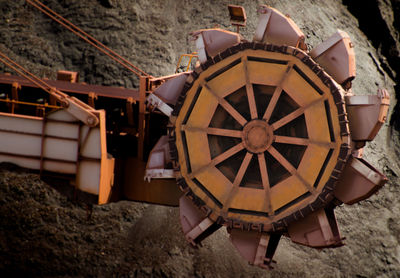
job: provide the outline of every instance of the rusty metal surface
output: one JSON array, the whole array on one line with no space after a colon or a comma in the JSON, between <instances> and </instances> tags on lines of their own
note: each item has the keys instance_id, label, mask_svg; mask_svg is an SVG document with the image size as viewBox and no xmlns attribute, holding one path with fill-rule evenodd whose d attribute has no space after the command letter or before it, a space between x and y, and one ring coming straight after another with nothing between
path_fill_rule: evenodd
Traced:
<instances>
[{"instance_id":1,"label":"rusty metal surface","mask_svg":"<svg viewBox=\"0 0 400 278\"><path fill-rule=\"evenodd\" d=\"M116 171L120 173L119 181L123 191L123 198L125 199L165 205L175 206L179 206L179 199L182 195L182 193L177 186L175 180L171 179L153 179L151 183L144 180L146 163L135 157L129 157L124 159L118 163L122 169Z\"/></svg>"},{"instance_id":2,"label":"rusty metal surface","mask_svg":"<svg viewBox=\"0 0 400 278\"><path fill-rule=\"evenodd\" d=\"M37 86L41 89L45 91L49 96L53 98L63 106L67 112L73 115L85 124L94 127L99 123L99 117L94 113L94 109L78 99L70 96L53 87L50 86L45 82L11 59L6 55L0 51L0 61ZM14 88L17 82L12 82Z\"/></svg>"}]
</instances>

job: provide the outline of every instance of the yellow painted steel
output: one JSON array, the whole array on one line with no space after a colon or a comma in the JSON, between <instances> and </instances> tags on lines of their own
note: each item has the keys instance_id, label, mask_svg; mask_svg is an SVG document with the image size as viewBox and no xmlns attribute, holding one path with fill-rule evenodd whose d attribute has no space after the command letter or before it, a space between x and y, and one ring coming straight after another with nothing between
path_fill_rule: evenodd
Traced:
<instances>
[{"instance_id":1,"label":"yellow painted steel","mask_svg":"<svg viewBox=\"0 0 400 278\"><path fill-rule=\"evenodd\" d=\"M250 82L254 84L258 84L276 86L280 83L282 78L286 71L288 66L286 65L273 64L263 63L252 61L248 61L248 67Z\"/></svg>"},{"instance_id":2,"label":"yellow painted steel","mask_svg":"<svg viewBox=\"0 0 400 278\"><path fill-rule=\"evenodd\" d=\"M322 97L306 82L304 80L298 73L293 70L289 74L285 79L282 85L283 90L300 106L305 106Z\"/></svg>"},{"instance_id":3,"label":"yellow painted steel","mask_svg":"<svg viewBox=\"0 0 400 278\"><path fill-rule=\"evenodd\" d=\"M222 202L226 197L228 195L232 188L232 184L231 183L218 169L214 167L210 167L207 171L202 172L195 176L195 177L201 184L206 185L210 184L210 183L214 184L214 186L209 188L210 193L214 195L216 199ZM196 192L201 191L197 187ZM219 182L214 182L217 181Z\"/></svg>"},{"instance_id":4,"label":"yellow painted steel","mask_svg":"<svg viewBox=\"0 0 400 278\"><path fill-rule=\"evenodd\" d=\"M230 206L233 208L238 209L254 211L262 211L263 201L265 197L263 193L263 191L251 188L240 187L237 193L233 198ZM259 194L254 194L257 193Z\"/></svg>"},{"instance_id":5,"label":"yellow painted steel","mask_svg":"<svg viewBox=\"0 0 400 278\"><path fill-rule=\"evenodd\" d=\"M306 119L308 135L311 140L319 142L324 142L328 143L331 142L329 128L325 110L324 102L322 101L317 104L312 106L305 110L304 114Z\"/></svg>"},{"instance_id":6,"label":"yellow painted steel","mask_svg":"<svg viewBox=\"0 0 400 278\"><path fill-rule=\"evenodd\" d=\"M217 98L207 89L203 87L201 92L191 113L191 115L188 119L186 126L191 127L204 128L208 127L212 117L218 105Z\"/></svg>"},{"instance_id":7,"label":"yellow painted steel","mask_svg":"<svg viewBox=\"0 0 400 278\"><path fill-rule=\"evenodd\" d=\"M302 160L298 168L298 172L304 180L313 186L319 172L319 170L322 166L329 151L329 148L313 144L310 144L305 152ZM326 172L330 173L329 168Z\"/></svg>"},{"instance_id":8,"label":"yellow painted steel","mask_svg":"<svg viewBox=\"0 0 400 278\"><path fill-rule=\"evenodd\" d=\"M271 188L271 201L272 207L274 211L278 209L300 196L307 192L306 188L299 178L291 176Z\"/></svg>"},{"instance_id":9,"label":"yellow painted steel","mask_svg":"<svg viewBox=\"0 0 400 278\"><path fill-rule=\"evenodd\" d=\"M245 86L245 80L240 76L244 76L244 71L243 64L241 63L219 75L215 78L206 83L212 91L218 96L223 98L231 93L244 86Z\"/></svg>"},{"instance_id":10,"label":"yellow painted steel","mask_svg":"<svg viewBox=\"0 0 400 278\"><path fill-rule=\"evenodd\" d=\"M206 166L210 164L211 160L208 143L207 135L205 132L193 131L186 131L186 136L188 153L190 160L191 168L194 173L201 168Z\"/></svg>"}]
</instances>

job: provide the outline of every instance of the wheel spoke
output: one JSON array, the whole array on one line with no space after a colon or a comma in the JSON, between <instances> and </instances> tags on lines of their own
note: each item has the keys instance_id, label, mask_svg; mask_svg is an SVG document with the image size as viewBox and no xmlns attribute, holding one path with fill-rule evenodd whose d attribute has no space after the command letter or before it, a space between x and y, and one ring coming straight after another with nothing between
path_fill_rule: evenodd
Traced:
<instances>
[{"instance_id":1,"label":"wheel spoke","mask_svg":"<svg viewBox=\"0 0 400 278\"><path fill-rule=\"evenodd\" d=\"M207 133L212 135L216 135L230 137L241 138L242 136L242 131L237 130L223 129L217 128L213 128L209 127L208 129L207 127Z\"/></svg>"},{"instance_id":2,"label":"wheel spoke","mask_svg":"<svg viewBox=\"0 0 400 278\"><path fill-rule=\"evenodd\" d=\"M211 162L212 165L216 165L227 159L243 149L244 149L243 143L242 142L229 149L223 153L214 158Z\"/></svg>"},{"instance_id":3,"label":"wheel spoke","mask_svg":"<svg viewBox=\"0 0 400 278\"><path fill-rule=\"evenodd\" d=\"M192 179L197 175L202 172L210 168L210 167L214 167L216 165L229 158L238 152L244 149L244 146L242 142L236 145L219 155L213 159L206 165L201 167L195 171L188 175L190 176L187 176L191 179Z\"/></svg>"},{"instance_id":4,"label":"wheel spoke","mask_svg":"<svg viewBox=\"0 0 400 278\"><path fill-rule=\"evenodd\" d=\"M291 174L294 175L297 171L295 167L282 155L272 146L269 146L271 147L267 149L270 154Z\"/></svg>"},{"instance_id":5,"label":"wheel spoke","mask_svg":"<svg viewBox=\"0 0 400 278\"><path fill-rule=\"evenodd\" d=\"M297 145L305 145L305 146L310 144L310 140L309 139L296 137L284 136L276 135L275 138L275 142L278 143L290 144Z\"/></svg>"},{"instance_id":6,"label":"wheel spoke","mask_svg":"<svg viewBox=\"0 0 400 278\"><path fill-rule=\"evenodd\" d=\"M270 188L268 172L266 164L266 162L264 154L262 153L263 154L258 154L258 159L263 188L264 188L265 196L263 207L263 210L268 212L268 215L272 215L273 211L272 212L271 199Z\"/></svg>"},{"instance_id":7,"label":"wheel spoke","mask_svg":"<svg viewBox=\"0 0 400 278\"><path fill-rule=\"evenodd\" d=\"M327 96L323 96L311 102L305 106L299 108L275 122L271 125L274 131L287 124L303 114L307 109L325 100Z\"/></svg>"},{"instance_id":8,"label":"wheel spoke","mask_svg":"<svg viewBox=\"0 0 400 278\"><path fill-rule=\"evenodd\" d=\"M335 148L336 145L334 143L330 142L324 142L314 141L309 139L296 137L284 136L276 135L275 138L274 142L279 143L297 145L301 145L305 146L312 145L316 145L328 148Z\"/></svg>"},{"instance_id":9,"label":"wheel spoke","mask_svg":"<svg viewBox=\"0 0 400 278\"><path fill-rule=\"evenodd\" d=\"M293 63L291 62L290 61L287 68L282 78L277 85L277 86L270 101L266 110L262 118L268 122L274 110L280 96L282 92L282 85L289 74L290 74L293 67Z\"/></svg>"},{"instance_id":10,"label":"wheel spoke","mask_svg":"<svg viewBox=\"0 0 400 278\"><path fill-rule=\"evenodd\" d=\"M296 110L289 114L279 120L275 122L271 125L274 131L285 125L294 120L300 116L304 113L304 109L302 107L297 109Z\"/></svg>"},{"instance_id":11,"label":"wheel spoke","mask_svg":"<svg viewBox=\"0 0 400 278\"><path fill-rule=\"evenodd\" d=\"M291 175L295 176L302 182L309 192L313 193L314 194L315 193L315 189L307 182L300 176L296 168L282 155L272 146L267 150Z\"/></svg>"},{"instance_id":12,"label":"wheel spoke","mask_svg":"<svg viewBox=\"0 0 400 278\"><path fill-rule=\"evenodd\" d=\"M247 151L245 158L244 158L240 167L233 183L234 188L235 187L239 186L245 174L248 167L253 156L254 155L248 152Z\"/></svg>"},{"instance_id":13,"label":"wheel spoke","mask_svg":"<svg viewBox=\"0 0 400 278\"><path fill-rule=\"evenodd\" d=\"M226 111L229 114L241 125L244 126L247 122L247 120L228 102L223 98L222 98L219 96L214 92L211 89L207 84L202 85L215 97L216 97L218 102Z\"/></svg>"},{"instance_id":14,"label":"wheel spoke","mask_svg":"<svg viewBox=\"0 0 400 278\"><path fill-rule=\"evenodd\" d=\"M266 110L262 118L268 122L274 110L280 96L282 91L282 88L279 86L277 86L268 105Z\"/></svg>"},{"instance_id":15,"label":"wheel spoke","mask_svg":"<svg viewBox=\"0 0 400 278\"><path fill-rule=\"evenodd\" d=\"M266 165L266 161L265 158L264 153L260 153L262 154L258 154L258 159L260 170L262 181L262 182L264 189L265 189L270 187L268 173Z\"/></svg>"},{"instance_id":16,"label":"wheel spoke","mask_svg":"<svg viewBox=\"0 0 400 278\"><path fill-rule=\"evenodd\" d=\"M193 127L187 126L182 126L182 130L187 131L197 131L204 132L211 135L223 136L228 137L241 138L242 136L242 131L238 130L225 129L219 128L210 127L204 128Z\"/></svg>"},{"instance_id":17,"label":"wheel spoke","mask_svg":"<svg viewBox=\"0 0 400 278\"><path fill-rule=\"evenodd\" d=\"M248 69L248 65L247 58L243 57L242 60L244 66L244 70L246 83L246 90L249 106L250 111L251 119L257 119L258 117L258 115L256 103L254 93L253 86L250 81Z\"/></svg>"},{"instance_id":18,"label":"wheel spoke","mask_svg":"<svg viewBox=\"0 0 400 278\"><path fill-rule=\"evenodd\" d=\"M224 206L222 211L227 212L232 202L233 198L237 193L239 189L239 186L245 174L248 167L253 156L254 155L248 152L247 152L245 157L243 160L233 183L233 185L229 193L224 201Z\"/></svg>"}]
</instances>

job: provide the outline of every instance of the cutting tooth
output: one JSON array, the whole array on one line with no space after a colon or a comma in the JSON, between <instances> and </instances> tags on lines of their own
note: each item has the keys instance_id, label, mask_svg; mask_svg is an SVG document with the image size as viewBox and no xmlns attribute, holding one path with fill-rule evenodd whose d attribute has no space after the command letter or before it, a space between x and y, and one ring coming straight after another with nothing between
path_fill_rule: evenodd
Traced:
<instances>
[{"instance_id":1,"label":"cutting tooth","mask_svg":"<svg viewBox=\"0 0 400 278\"><path fill-rule=\"evenodd\" d=\"M261 5L259 9L260 14L259 18L259 22L254 35L253 41L273 44L278 45L285 45L297 47L304 50L307 50L307 47L304 42L305 38L304 34L292 19L288 16L283 14L277 10L271 7L265 5Z\"/></svg>"},{"instance_id":2,"label":"cutting tooth","mask_svg":"<svg viewBox=\"0 0 400 278\"><path fill-rule=\"evenodd\" d=\"M312 49L309 54L315 60L323 67L325 71L331 75L334 79L346 89L351 88L351 81L356 77L356 71L354 47L349 36L345 31L338 30L333 35Z\"/></svg>"}]
</instances>

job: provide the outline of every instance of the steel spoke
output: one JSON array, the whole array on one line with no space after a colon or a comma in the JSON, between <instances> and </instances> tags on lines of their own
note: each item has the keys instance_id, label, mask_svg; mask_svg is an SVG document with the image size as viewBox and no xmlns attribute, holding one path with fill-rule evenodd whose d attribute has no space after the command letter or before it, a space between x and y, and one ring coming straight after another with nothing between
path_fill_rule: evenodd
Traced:
<instances>
[{"instance_id":1,"label":"steel spoke","mask_svg":"<svg viewBox=\"0 0 400 278\"><path fill-rule=\"evenodd\" d=\"M308 145L310 144L310 140L309 139L296 137L284 136L276 135L275 138L275 142L278 143L290 144L297 145Z\"/></svg>"},{"instance_id":2,"label":"steel spoke","mask_svg":"<svg viewBox=\"0 0 400 278\"><path fill-rule=\"evenodd\" d=\"M264 153L260 153L262 154L258 154L258 159L263 188L264 188L265 196L263 207L263 210L268 212L268 215L272 215L273 211L272 210L271 199L270 186L268 172Z\"/></svg>"},{"instance_id":3,"label":"steel spoke","mask_svg":"<svg viewBox=\"0 0 400 278\"><path fill-rule=\"evenodd\" d=\"M282 155L272 146L266 150L287 170L290 174L294 175L297 171L295 167Z\"/></svg>"},{"instance_id":4,"label":"steel spoke","mask_svg":"<svg viewBox=\"0 0 400 278\"><path fill-rule=\"evenodd\" d=\"M225 109L227 113L231 115L240 125L244 126L247 122L247 121L232 105L223 98L222 98L219 96L214 92L211 89L207 84L203 84L203 85L213 96L217 98L218 103Z\"/></svg>"},{"instance_id":5,"label":"steel spoke","mask_svg":"<svg viewBox=\"0 0 400 278\"><path fill-rule=\"evenodd\" d=\"M239 186L245 174L248 167L253 156L254 155L248 152L247 151L245 158L244 158L240 167L233 183L234 188L235 187Z\"/></svg>"},{"instance_id":6,"label":"steel spoke","mask_svg":"<svg viewBox=\"0 0 400 278\"><path fill-rule=\"evenodd\" d=\"M235 154L240 151L244 149L244 146L242 142L229 149L223 153L219 155L216 157L211 161L212 165L216 165L227 159Z\"/></svg>"},{"instance_id":7,"label":"steel spoke","mask_svg":"<svg viewBox=\"0 0 400 278\"><path fill-rule=\"evenodd\" d=\"M202 172L216 165L229 158L238 152L244 149L244 146L242 142L236 145L219 155L213 159L206 165L201 167L187 176L191 179L192 179L197 175Z\"/></svg>"},{"instance_id":8,"label":"steel spoke","mask_svg":"<svg viewBox=\"0 0 400 278\"><path fill-rule=\"evenodd\" d=\"M304 109L302 107L297 109L296 110L289 114L279 120L275 122L271 125L274 131L285 125L294 120L300 116L304 113Z\"/></svg>"},{"instance_id":9,"label":"steel spoke","mask_svg":"<svg viewBox=\"0 0 400 278\"><path fill-rule=\"evenodd\" d=\"M277 86L269 103L265 112L262 118L268 122L274 110L280 96L282 91L282 88L279 86Z\"/></svg>"},{"instance_id":10,"label":"steel spoke","mask_svg":"<svg viewBox=\"0 0 400 278\"><path fill-rule=\"evenodd\" d=\"M184 131L189 131L196 132L196 131L200 132L204 132L211 135L223 136L228 137L241 138L242 136L242 131L238 130L236 130L217 128L212 127L202 128L197 127L185 126L183 124L182 129Z\"/></svg>"},{"instance_id":11,"label":"steel spoke","mask_svg":"<svg viewBox=\"0 0 400 278\"><path fill-rule=\"evenodd\" d=\"M272 146L271 145L269 149L268 147L268 152L288 171L291 175L295 176L302 182L309 192L314 193L315 191L315 189L307 182L300 176L296 168L280 153Z\"/></svg>"},{"instance_id":12,"label":"steel spoke","mask_svg":"<svg viewBox=\"0 0 400 278\"><path fill-rule=\"evenodd\" d=\"M294 120L300 116L309 108L317 104L318 104L326 99L326 96L323 96L311 102L305 106L299 108L275 122L271 125L274 131L285 125Z\"/></svg>"},{"instance_id":13,"label":"steel spoke","mask_svg":"<svg viewBox=\"0 0 400 278\"><path fill-rule=\"evenodd\" d=\"M207 134L222 136L230 137L241 138L242 136L242 131L238 130L223 129L219 128L214 128L208 127L207 130Z\"/></svg>"},{"instance_id":14,"label":"steel spoke","mask_svg":"<svg viewBox=\"0 0 400 278\"><path fill-rule=\"evenodd\" d=\"M245 57L243 57L242 60L244 68L246 84L246 90L249 106L250 111L251 119L257 119L258 117L257 107L256 104L254 92L252 82L251 84L249 76L247 58Z\"/></svg>"},{"instance_id":15,"label":"steel spoke","mask_svg":"<svg viewBox=\"0 0 400 278\"><path fill-rule=\"evenodd\" d=\"M279 143L289 144L296 145L301 145L305 146L312 145L316 145L328 148L335 148L336 146L336 144L331 142L326 142L314 141L306 138L292 137L288 136L284 136L276 135L274 141L274 142Z\"/></svg>"},{"instance_id":16,"label":"steel spoke","mask_svg":"<svg viewBox=\"0 0 400 278\"><path fill-rule=\"evenodd\" d=\"M224 212L228 211L229 208L232 202L233 198L237 193L239 190L239 186L244 176L253 156L254 155L248 152L247 152L245 157L242 162L234 181L233 184L232 188L225 200L223 210Z\"/></svg>"},{"instance_id":17,"label":"steel spoke","mask_svg":"<svg viewBox=\"0 0 400 278\"><path fill-rule=\"evenodd\" d=\"M277 86L270 101L266 110L262 118L268 122L274 110L280 96L282 92L282 85L289 74L290 74L293 67L293 63L291 62L290 61L287 68L282 78L277 85Z\"/></svg>"}]
</instances>

